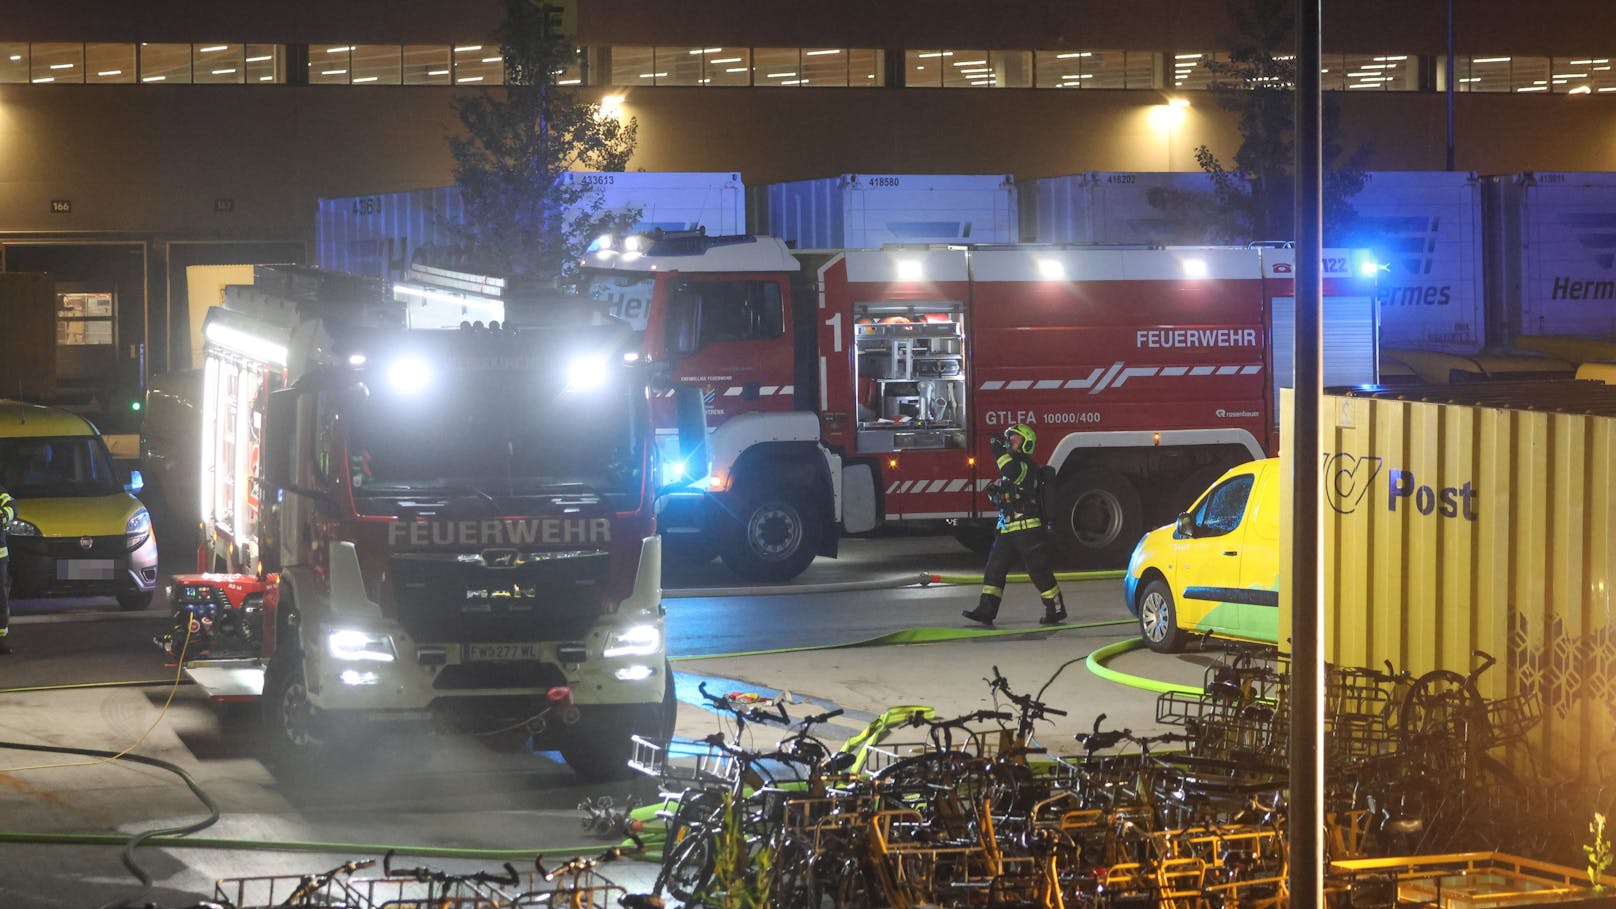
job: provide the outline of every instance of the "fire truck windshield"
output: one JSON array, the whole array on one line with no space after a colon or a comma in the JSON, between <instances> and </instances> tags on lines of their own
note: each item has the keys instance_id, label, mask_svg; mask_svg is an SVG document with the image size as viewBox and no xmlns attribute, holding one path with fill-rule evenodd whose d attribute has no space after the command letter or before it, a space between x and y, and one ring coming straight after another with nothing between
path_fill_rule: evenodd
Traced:
<instances>
[{"instance_id":1,"label":"fire truck windshield","mask_svg":"<svg viewBox=\"0 0 1616 909\"><path fill-rule=\"evenodd\" d=\"M609 380L584 390L536 381L531 372L496 370L442 375L417 393L399 394L377 387L344 418L348 474L360 514L392 514L401 499L479 497L500 505L513 498L589 495L618 510L636 508L641 500L646 464L645 440L639 425L647 408L640 385Z\"/></svg>"},{"instance_id":2,"label":"fire truck windshield","mask_svg":"<svg viewBox=\"0 0 1616 909\"><path fill-rule=\"evenodd\" d=\"M637 333L646 330L648 313L654 287L654 275L641 272L616 272L590 269L586 271L584 278L584 291L591 299L608 305L610 314L629 323Z\"/></svg>"}]
</instances>

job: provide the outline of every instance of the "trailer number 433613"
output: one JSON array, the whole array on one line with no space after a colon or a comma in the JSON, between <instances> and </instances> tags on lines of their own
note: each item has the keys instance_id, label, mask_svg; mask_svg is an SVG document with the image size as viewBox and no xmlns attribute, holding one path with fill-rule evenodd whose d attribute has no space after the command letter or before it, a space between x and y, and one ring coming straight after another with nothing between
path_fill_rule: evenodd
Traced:
<instances>
[{"instance_id":1,"label":"trailer number 433613","mask_svg":"<svg viewBox=\"0 0 1616 909\"><path fill-rule=\"evenodd\" d=\"M496 643L478 644L466 644L464 654L467 662L536 660L539 658L539 645L535 643Z\"/></svg>"}]
</instances>

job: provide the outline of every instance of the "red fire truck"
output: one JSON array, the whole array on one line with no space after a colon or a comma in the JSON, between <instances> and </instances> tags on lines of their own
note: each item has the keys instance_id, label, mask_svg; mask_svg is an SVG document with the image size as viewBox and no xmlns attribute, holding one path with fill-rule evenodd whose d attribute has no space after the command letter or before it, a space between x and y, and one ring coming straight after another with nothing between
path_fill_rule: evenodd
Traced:
<instances>
[{"instance_id":1,"label":"red fire truck","mask_svg":"<svg viewBox=\"0 0 1616 909\"><path fill-rule=\"evenodd\" d=\"M261 700L271 754L284 767L306 767L323 752L395 723L428 723L500 747L523 747L535 736L586 777L624 772L631 734L671 732L675 696L664 648L650 406L646 373L623 326L583 313L555 313L551 328L500 326L498 282L397 286L394 300L376 283L314 270L259 267L252 286L232 286L204 324L207 352L202 395L200 572L173 581L174 625L163 644L217 700ZM705 430L697 421L685 434L698 447Z\"/></svg>"},{"instance_id":2,"label":"red fire truck","mask_svg":"<svg viewBox=\"0 0 1616 909\"><path fill-rule=\"evenodd\" d=\"M1067 562L1086 567L1119 567L1145 528L1167 520L1228 466L1275 450L1276 384L1289 383L1294 252L1279 248L936 247L796 253L778 239L758 236L712 237L689 233L600 238L582 260L584 287L642 333L642 350L667 388L694 384L705 391L712 467L667 501L658 523L671 552L682 558L722 556L728 567L748 578L777 581L799 574L817 554L835 555L839 532L865 532L884 522L943 521L969 546L990 540L992 509L983 490L995 475L987 438L1020 421L1038 431L1038 455L1058 472L1052 528ZM1325 257L1326 382L1337 385L1375 381L1376 265L1365 252L1331 251ZM663 464L676 478L682 465L670 456Z\"/></svg>"}]
</instances>

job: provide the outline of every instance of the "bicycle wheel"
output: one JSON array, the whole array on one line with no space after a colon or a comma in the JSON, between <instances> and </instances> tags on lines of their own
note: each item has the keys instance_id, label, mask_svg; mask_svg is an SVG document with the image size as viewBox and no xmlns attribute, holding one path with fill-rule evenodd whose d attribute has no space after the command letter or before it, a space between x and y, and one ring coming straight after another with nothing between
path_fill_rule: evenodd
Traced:
<instances>
[{"instance_id":1,"label":"bicycle wheel","mask_svg":"<svg viewBox=\"0 0 1616 909\"><path fill-rule=\"evenodd\" d=\"M788 840L778 848L774 857L774 869L770 887L770 905L782 909L821 909L822 897L814 866L814 853L810 844L796 840Z\"/></svg>"},{"instance_id":2,"label":"bicycle wheel","mask_svg":"<svg viewBox=\"0 0 1616 909\"><path fill-rule=\"evenodd\" d=\"M833 909L873 909L877 904L876 896L872 890L869 879L861 863L856 859L844 859L834 872L835 876L831 891Z\"/></svg>"},{"instance_id":3,"label":"bicycle wheel","mask_svg":"<svg viewBox=\"0 0 1616 909\"><path fill-rule=\"evenodd\" d=\"M1450 751L1467 747L1484 750L1490 738L1485 705L1471 682L1464 676L1450 670L1438 669L1422 674L1406 693L1399 710L1400 748L1410 753L1423 752L1428 757L1444 756L1431 753L1431 749Z\"/></svg>"},{"instance_id":4,"label":"bicycle wheel","mask_svg":"<svg viewBox=\"0 0 1616 909\"><path fill-rule=\"evenodd\" d=\"M711 884L715 868L715 845L710 831L706 829L695 829L668 852L653 887L653 893L659 897L665 892L687 904L697 902Z\"/></svg>"}]
</instances>

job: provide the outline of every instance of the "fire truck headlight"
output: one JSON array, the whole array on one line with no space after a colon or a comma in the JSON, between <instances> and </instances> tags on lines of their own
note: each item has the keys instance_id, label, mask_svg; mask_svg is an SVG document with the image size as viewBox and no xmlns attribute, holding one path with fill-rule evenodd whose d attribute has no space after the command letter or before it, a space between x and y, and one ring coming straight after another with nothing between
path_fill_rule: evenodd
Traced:
<instances>
[{"instance_id":1,"label":"fire truck headlight","mask_svg":"<svg viewBox=\"0 0 1616 909\"><path fill-rule=\"evenodd\" d=\"M641 681L650 677L654 674L654 668L641 664L635 664L618 669L615 673L615 678L620 681Z\"/></svg>"},{"instance_id":2,"label":"fire truck headlight","mask_svg":"<svg viewBox=\"0 0 1616 909\"><path fill-rule=\"evenodd\" d=\"M607 364L603 356L578 356L567 365L565 390L570 391L585 391L594 389L605 383L607 376Z\"/></svg>"},{"instance_id":3,"label":"fire truck headlight","mask_svg":"<svg viewBox=\"0 0 1616 909\"><path fill-rule=\"evenodd\" d=\"M349 669L340 673L339 680L346 686L365 686L379 684L380 676L374 672L363 672Z\"/></svg>"},{"instance_id":4,"label":"fire truck headlight","mask_svg":"<svg viewBox=\"0 0 1616 909\"><path fill-rule=\"evenodd\" d=\"M638 625L614 632L610 635L601 655L605 658L612 658L626 656L641 656L656 653L661 646L661 632L655 625Z\"/></svg>"},{"instance_id":5,"label":"fire truck headlight","mask_svg":"<svg viewBox=\"0 0 1616 909\"><path fill-rule=\"evenodd\" d=\"M430 384L432 377L431 370L425 361L416 357L403 357L393 362L388 370L387 375L390 386L399 394L412 395L420 392Z\"/></svg>"},{"instance_id":6,"label":"fire truck headlight","mask_svg":"<svg viewBox=\"0 0 1616 909\"><path fill-rule=\"evenodd\" d=\"M339 660L355 661L394 662L396 655L391 636L349 629L330 631L327 637L328 650L332 657Z\"/></svg>"}]
</instances>

